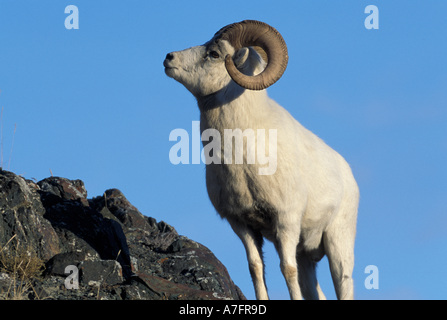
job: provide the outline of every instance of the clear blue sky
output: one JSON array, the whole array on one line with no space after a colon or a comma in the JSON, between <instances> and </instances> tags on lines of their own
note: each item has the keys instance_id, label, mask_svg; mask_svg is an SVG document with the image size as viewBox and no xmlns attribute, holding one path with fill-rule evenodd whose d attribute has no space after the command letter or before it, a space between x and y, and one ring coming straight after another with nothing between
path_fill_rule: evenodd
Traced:
<instances>
[{"instance_id":1,"label":"clear blue sky","mask_svg":"<svg viewBox=\"0 0 447 320\"><path fill-rule=\"evenodd\" d=\"M286 108L305 126L314 132L345 157L351 165L361 191L356 247L355 294L357 299L447 299L447 168L447 1L378 1L266 1L103 1L79 0L65 1L47 0L31 1L1 0L0 7L0 105L3 109L3 167L27 178L41 179L53 175L84 181L91 197L100 195L108 188L119 188L142 213L173 225L179 232L209 247L226 266L235 282L250 299L255 298L243 247L226 222L219 218L207 197L203 164L174 165L169 162L169 151L174 143L168 140L171 130L182 128L191 133L191 122L200 118L194 97L183 87L165 75L162 64L166 53L207 42L221 26L245 19L262 20L276 27L283 35L289 47L289 65L283 78L268 90L270 96ZM272 299L288 299L288 293L278 265L279 261L272 245L267 243L265 249L268 288ZM324 258L318 269L320 283L328 298L335 298L327 262ZM366 6L373 4L379 8L379 30L367 30L364 25ZM79 8L79 30L65 29L65 6L73 4ZM364 285L367 265L376 265L379 271L379 289L367 290ZM17 125L12 153L11 148L15 124Z\"/></svg>"}]
</instances>

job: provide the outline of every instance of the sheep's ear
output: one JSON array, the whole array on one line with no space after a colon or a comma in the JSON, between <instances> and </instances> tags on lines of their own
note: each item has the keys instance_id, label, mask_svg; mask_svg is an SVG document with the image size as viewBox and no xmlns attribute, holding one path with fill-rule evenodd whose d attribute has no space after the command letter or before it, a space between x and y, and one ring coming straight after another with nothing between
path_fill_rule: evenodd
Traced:
<instances>
[{"instance_id":1,"label":"sheep's ear","mask_svg":"<svg viewBox=\"0 0 447 320\"><path fill-rule=\"evenodd\" d=\"M242 66L246 61L249 55L249 49L246 47L244 47L235 52L234 56L233 54L233 59L234 63L237 68L241 68Z\"/></svg>"}]
</instances>

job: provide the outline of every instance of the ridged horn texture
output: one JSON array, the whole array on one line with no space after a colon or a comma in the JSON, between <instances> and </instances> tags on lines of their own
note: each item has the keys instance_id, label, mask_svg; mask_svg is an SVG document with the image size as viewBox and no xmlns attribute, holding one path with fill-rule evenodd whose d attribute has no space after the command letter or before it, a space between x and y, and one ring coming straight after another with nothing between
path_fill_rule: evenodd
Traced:
<instances>
[{"instance_id":1,"label":"ridged horn texture","mask_svg":"<svg viewBox=\"0 0 447 320\"><path fill-rule=\"evenodd\" d=\"M252 20L245 20L241 22L231 24L223 28L216 33L218 39L227 40L233 46L235 50L250 46L258 46L262 48L267 55L268 59L266 68L259 74L255 76L247 76L240 72L235 66L231 56L227 55L225 59L225 66L231 78L240 86L250 90L262 90L272 85L281 78L287 66L288 60L288 53L286 44L280 33L274 28L263 22Z\"/></svg>"}]
</instances>

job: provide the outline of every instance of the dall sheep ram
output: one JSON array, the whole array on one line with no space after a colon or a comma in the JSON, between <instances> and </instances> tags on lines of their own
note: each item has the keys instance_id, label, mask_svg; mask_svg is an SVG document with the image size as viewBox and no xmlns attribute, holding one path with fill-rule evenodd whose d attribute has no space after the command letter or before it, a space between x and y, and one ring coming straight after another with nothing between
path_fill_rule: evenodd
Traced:
<instances>
[{"instance_id":1,"label":"dall sheep ram","mask_svg":"<svg viewBox=\"0 0 447 320\"><path fill-rule=\"evenodd\" d=\"M168 53L164 61L165 73L185 86L196 97L200 111L200 128L202 133L208 129L217 130L224 138L227 129L276 130L277 143L267 151L276 153L277 168L273 174L260 174L258 170L263 165L259 162L238 164L206 162L206 183L210 200L221 217L226 219L244 244L257 299L268 299L262 254L263 237L273 242L280 258L280 266L292 299L325 299L316 278L316 264L326 254L328 259L337 299L353 299L354 295L352 274L354 265L354 248L359 192L355 179L347 162L319 138L296 121L285 109L269 98L265 89L273 84L281 77L287 66L288 56L285 41L276 29L262 22L251 20L228 25L217 32L212 39L204 44L181 51ZM205 154L206 157L220 157L225 154L223 138L217 155ZM242 151L245 161L249 146ZM204 147L212 141L203 141Z\"/></svg>"}]
</instances>

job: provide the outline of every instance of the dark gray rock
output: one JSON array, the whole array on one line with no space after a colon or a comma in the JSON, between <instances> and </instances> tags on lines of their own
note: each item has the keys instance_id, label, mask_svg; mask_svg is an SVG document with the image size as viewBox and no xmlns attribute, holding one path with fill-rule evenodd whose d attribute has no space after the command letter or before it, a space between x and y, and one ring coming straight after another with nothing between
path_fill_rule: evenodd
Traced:
<instances>
[{"instance_id":1,"label":"dark gray rock","mask_svg":"<svg viewBox=\"0 0 447 320\"><path fill-rule=\"evenodd\" d=\"M44 260L50 259L53 256L61 251L60 244L58 240L58 236L50 221L44 217L46 211L41 201L39 190L39 186L32 182L10 172L4 171L0 171L0 246L6 244L15 235L14 241L22 243L20 245ZM13 255L17 246L11 245L5 248L3 252L9 252Z\"/></svg>"},{"instance_id":2,"label":"dark gray rock","mask_svg":"<svg viewBox=\"0 0 447 320\"><path fill-rule=\"evenodd\" d=\"M86 260L81 262L77 265L80 275L80 282L85 285L101 285L112 286L118 284L120 284L124 282L123 274L121 265L115 260L98 260L94 261Z\"/></svg>"},{"instance_id":3,"label":"dark gray rock","mask_svg":"<svg viewBox=\"0 0 447 320\"><path fill-rule=\"evenodd\" d=\"M58 177L50 177L36 183L9 172L0 170L0 298L11 298L11 286L22 287L21 299L101 299L116 300L139 299L246 299L238 287L232 281L226 269L208 248L177 233L174 227L164 222L145 216L134 207L118 189L105 190L104 195L88 199L84 183L80 180L70 180ZM34 257L41 260L46 266L39 277L17 281L17 275L2 266L2 262L17 254L19 246L26 249L26 257ZM70 275L66 266L74 266L78 272L78 289L67 289L66 281Z\"/></svg>"}]
</instances>

